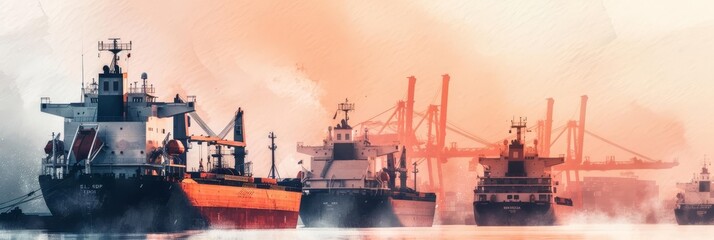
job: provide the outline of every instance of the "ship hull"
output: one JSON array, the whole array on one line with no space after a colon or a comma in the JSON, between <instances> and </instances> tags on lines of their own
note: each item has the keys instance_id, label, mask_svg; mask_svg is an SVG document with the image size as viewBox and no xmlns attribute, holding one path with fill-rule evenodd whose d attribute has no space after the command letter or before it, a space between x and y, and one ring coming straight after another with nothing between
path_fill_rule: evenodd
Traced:
<instances>
[{"instance_id":1,"label":"ship hull","mask_svg":"<svg viewBox=\"0 0 714 240\"><path fill-rule=\"evenodd\" d=\"M271 196L286 194L285 190L262 189L246 187L199 183L190 179L167 181L160 177L116 178L111 175L80 175L76 178L52 179L48 176L40 176L40 183L45 201L51 213L62 224L57 224L57 229L78 230L134 232L159 231L177 231L210 227L255 229L262 228L295 228L297 220L300 192L292 192L292 210L283 210L265 207L267 202L275 202L275 199L268 198L269 192L276 192ZM253 194L236 199L235 193L240 192L259 192L263 194ZM243 206L229 205L231 201L243 201Z\"/></svg>"},{"instance_id":2,"label":"ship hull","mask_svg":"<svg viewBox=\"0 0 714 240\"><path fill-rule=\"evenodd\" d=\"M181 189L186 195L193 208L197 209L202 217L213 228L265 229L296 228L298 219L301 195L301 191L288 191L277 189L268 189L257 187L249 187L227 186L202 183L200 179L188 179L181 182Z\"/></svg>"},{"instance_id":3,"label":"ship hull","mask_svg":"<svg viewBox=\"0 0 714 240\"><path fill-rule=\"evenodd\" d=\"M556 220L554 212L550 203L498 202L474 202L474 214L477 226L541 226L554 225Z\"/></svg>"},{"instance_id":4,"label":"ship hull","mask_svg":"<svg viewBox=\"0 0 714 240\"><path fill-rule=\"evenodd\" d=\"M674 210L676 220L679 225L714 225L714 204L682 204Z\"/></svg>"},{"instance_id":5,"label":"ship hull","mask_svg":"<svg viewBox=\"0 0 714 240\"><path fill-rule=\"evenodd\" d=\"M386 227L430 227L433 223L435 208L435 196L428 197L417 195L407 195L385 191L357 190L335 190L329 191L311 190L302 196L300 215L306 227L330 227L353 228Z\"/></svg>"}]
</instances>

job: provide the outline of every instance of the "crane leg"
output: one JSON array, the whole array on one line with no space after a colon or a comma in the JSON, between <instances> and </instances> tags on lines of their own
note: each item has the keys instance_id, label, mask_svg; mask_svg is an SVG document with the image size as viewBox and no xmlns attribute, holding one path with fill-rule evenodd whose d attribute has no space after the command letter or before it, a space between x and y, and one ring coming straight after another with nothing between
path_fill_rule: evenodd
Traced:
<instances>
[{"instance_id":1,"label":"crane leg","mask_svg":"<svg viewBox=\"0 0 714 240\"><path fill-rule=\"evenodd\" d=\"M432 188L435 186L434 183L434 178L432 162L432 158L428 157L427 158L427 162L428 170L429 180L430 188Z\"/></svg>"},{"instance_id":2,"label":"crane leg","mask_svg":"<svg viewBox=\"0 0 714 240\"><path fill-rule=\"evenodd\" d=\"M437 164L438 182L439 184L438 189L438 194L439 192L438 198L438 202L443 204L439 204L442 206L443 206L444 200L444 195L445 197L444 190L444 183L442 171L442 159L437 159Z\"/></svg>"}]
</instances>

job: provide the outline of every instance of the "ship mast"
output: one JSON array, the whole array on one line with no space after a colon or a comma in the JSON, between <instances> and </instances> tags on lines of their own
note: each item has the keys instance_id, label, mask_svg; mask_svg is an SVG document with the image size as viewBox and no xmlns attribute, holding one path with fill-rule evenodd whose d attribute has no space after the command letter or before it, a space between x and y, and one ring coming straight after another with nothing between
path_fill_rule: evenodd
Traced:
<instances>
[{"instance_id":1,"label":"ship mast","mask_svg":"<svg viewBox=\"0 0 714 240\"><path fill-rule=\"evenodd\" d=\"M345 116L345 117L342 122L343 128L348 128L349 126L348 122L349 118L348 114L349 112L354 110L354 103L349 103L348 99L345 99L345 102L338 105L338 111L343 111ZM336 113L334 118L333 116L333 119L336 118Z\"/></svg>"},{"instance_id":2,"label":"ship mast","mask_svg":"<svg viewBox=\"0 0 714 240\"><path fill-rule=\"evenodd\" d=\"M119 42L120 38L108 38L112 41L109 43L104 43L104 41L100 41L98 44L98 51L108 51L113 54L112 61L110 67L110 73L120 73L116 67L119 59L119 55L118 55L121 51L128 50L132 50L132 42L127 43L123 43Z\"/></svg>"},{"instance_id":3,"label":"ship mast","mask_svg":"<svg viewBox=\"0 0 714 240\"><path fill-rule=\"evenodd\" d=\"M271 150L271 168L268 175L269 178L277 179L276 176L279 178L279 174L276 167L275 160L275 150L278 148L275 144L274 140L276 137L274 133L275 132L270 132L268 137L271 139L271 145L267 147Z\"/></svg>"},{"instance_id":4,"label":"ship mast","mask_svg":"<svg viewBox=\"0 0 714 240\"><path fill-rule=\"evenodd\" d=\"M524 142L523 136L522 133L522 129L526 128L526 119L522 117L520 117L518 122L517 122L514 120L510 121L512 122L512 124L511 128L515 128L516 130L516 136L517 136L516 140L519 144L523 144ZM508 132L511 133L511 131Z\"/></svg>"}]
</instances>

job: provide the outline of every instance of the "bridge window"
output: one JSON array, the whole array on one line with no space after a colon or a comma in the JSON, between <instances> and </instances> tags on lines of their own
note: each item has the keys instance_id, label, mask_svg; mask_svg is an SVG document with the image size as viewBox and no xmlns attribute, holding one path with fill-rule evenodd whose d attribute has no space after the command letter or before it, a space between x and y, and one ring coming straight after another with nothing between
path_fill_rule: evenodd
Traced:
<instances>
[{"instance_id":1,"label":"bridge window","mask_svg":"<svg viewBox=\"0 0 714 240\"><path fill-rule=\"evenodd\" d=\"M519 200L519 195L515 195L512 197L516 200Z\"/></svg>"},{"instance_id":2,"label":"bridge window","mask_svg":"<svg viewBox=\"0 0 714 240\"><path fill-rule=\"evenodd\" d=\"M109 82L104 82L103 86L103 90L105 91L109 91Z\"/></svg>"},{"instance_id":3,"label":"bridge window","mask_svg":"<svg viewBox=\"0 0 714 240\"><path fill-rule=\"evenodd\" d=\"M507 199L509 199L509 200L513 198L513 196L511 195L507 195Z\"/></svg>"},{"instance_id":4,"label":"bridge window","mask_svg":"<svg viewBox=\"0 0 714 240\"><path fill-rule=\"evenodd\" d=\"M133 97L132 100L132 102L143 102L143 98L141 97Z\"/></svg>"},{"instance_id":5,"label":"bridge window","mask_svg":"<svg viewBox=\"0 0 714 240\"><path fill-rule=\"evenodd\" d=\"M337 136L337 140L343 140L341 139L342 135L338 133Z\"/></svg>"},{"instance_id":6,"label":"bridge window","mask_svg":"<svg viewBox=\"0 0 714 240\"><path fill-rule=\"evenodd\" d=\"M118 91L119 89L119 83L118 81L114 81L113 84L113 91Z\"/></svg>"},{"instance_id":7,"label":"bridge window","mask_svg":"<svg viewBox=\"0 0 714 240\"><path fill-rule=\"evenodd\" d=\"M350 140L350 134L345 134L345 140Z\"/></svg>"}]
</instances>

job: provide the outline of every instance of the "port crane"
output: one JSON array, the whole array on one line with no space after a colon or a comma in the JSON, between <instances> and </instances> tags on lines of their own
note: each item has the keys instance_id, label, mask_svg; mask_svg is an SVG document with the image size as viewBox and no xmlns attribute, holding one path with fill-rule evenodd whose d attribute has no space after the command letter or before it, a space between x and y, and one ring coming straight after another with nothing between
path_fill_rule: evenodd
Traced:
<instances>
[{"instance_id":1,"label":"port crane","mask_svg":"<svg viewBox=\"0 0 714 240\"><path fill-rule=\"evenodd\" d=\"M386 144L399 143L406 147L408 156L411 162L426 159L428 175L428 183L427 188L436 191L439 196L439 202L444 203L443 174L442 169L444 164L451 158L471 159L469 169L475 171L475 167L480 156L493 156L501 153L500 144L496 141L490 141L480 137L448 121L447 117L449 84L450 76L445 73L442 78L441 101L439 105L430 104L424 112L414 111L416 77L412 76L408 77L407 99L397 101L396 105L358 124L361 128L378 129L376 133L370 134L370 141L379 144ZM574 173L575 184L579 185L580 171L598 171L648 169L667 169L679 165L675 162L666 162L646 156L614 142L598 134L586 130L585 123L587 96L582 96L580 110L580 121L570 120L563 126L553 129L553 109L554 101L551 97L547 99L546 118L527 130L535 130L540 143L538 147L539 155L549 156L551 148L565 133L568 145L565 158L566 162L554 170L567 177L567 182L571 182L570 176ZM589 157L584 157L583 147L586 135L606 143L636 156L626 161L615 161L614 157L609 157L603 161L590 161ZM464 148L458 146L456 142L446 143L446 132L453 133L470 140L480 145L476 147ZM426 138L417 137L417 132L421 126L426 133ZM374 120L392 111L386 121ZM559 131L558 135L552 140L553 130ZM576 191L578 186L573 186Z\"/></svg>"}]
</instances>

